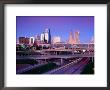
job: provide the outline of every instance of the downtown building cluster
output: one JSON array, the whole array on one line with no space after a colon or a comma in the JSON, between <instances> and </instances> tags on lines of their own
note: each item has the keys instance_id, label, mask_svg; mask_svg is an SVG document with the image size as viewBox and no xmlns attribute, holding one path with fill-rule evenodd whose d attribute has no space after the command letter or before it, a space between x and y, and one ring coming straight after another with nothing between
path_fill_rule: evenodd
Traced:
<instances>
[{"instance_id":1,"label":"downtown building cluster","mask_svg":"<svg viewBox=\"0 0 110 90\"><path fill-rule=\"evenodd\" d=\"M38 44L51 44L51 36L50 29L48 28L46 28L43 33L40 34L42 35L37 35L34 37L29 37L31 38L27 37L19 37L19 41L16 43L21 44L29 45Z\"/></svg>"},{"instance_id":2,"label":"downtown building cluster","mask_svg":"<svg viewBox=\"0 0 110 90\"><path fill-rule=\"evenodd\" d=\"M19 44L31 45L36 44L52 44L61 43L61 37L59 36L54 36L52 39L51 35L50 30L51 29L47 28L43 31L45 32L43 32L39 35L37 35L34 37L19 37L19 41L16 43ZM74 35L74 37L72 33L73 32L70 32L68 41L66 42L65 43L73 45L74 44L79 44L80 43L79 36L79 32L75 32Z\"/></svg>"},{"instance_id":3,"label":"downtown building cluster","mask_svg":"<svg viewBox=\"0 0 110 90\"><path fill-rule=\"evenodd\" d=\"M76 33L75 31L73 35L72 30L70 33L67 41L63 42L62 41L60 36L52 36L49 28L45 28L44 32L43 32L39 35L34 36L36 37L19 37L19 41L16 43L19 45L24 45L22 44L27 45L34 46L38 46L42 45L40 46L44 45L48 46L49 45L57 45L57 46L61 45L61 46L66 44L67 45L74 45L83 44L85 43L81 43L79 37L80 32L76 31ZM94 38L92 38L92 40L88 43L87 43L84 45L89 44L93 44L94 42Z\"/></svg>"},{"instance_id":4,"label":"downtown building cluster","mask_svg":"<svg viewBox=\"0 0 110 90\"><path fill-rule=\"evenodd\" d=\"M15 50L19 51L22 50L23 47L23 50L27 48L27 50L32 50L30 49L35 50L50 49L62 49L60 48L65 49L80 48L84 49L85 50L89 49L90 51L90 48L93 52L94 46L94 38L92 38L92 40L88 43L81 43L79 37L80 32L76 31L73 35L72 30L70 33L67 41L63 42L62 41L60 36L52 36L50 32L50 30L51 29L47 28L39 35L34 36L36 37L29 37L31 38L27 37L19 37L19 40L16 46L17 49Z\"/></svg>"}]
</instances>

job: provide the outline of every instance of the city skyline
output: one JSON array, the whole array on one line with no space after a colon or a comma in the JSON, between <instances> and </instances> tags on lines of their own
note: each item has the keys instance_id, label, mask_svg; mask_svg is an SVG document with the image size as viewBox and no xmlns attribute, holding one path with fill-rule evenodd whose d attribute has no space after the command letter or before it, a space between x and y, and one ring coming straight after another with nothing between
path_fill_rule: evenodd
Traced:
<instances>
[{"instance_id":1,"label":"city skyline","mask_svg":"<svg viewBox=\"0 0 110 90\"><path fill-rule=\"evenodd\" d=\"M17 16L16 19L16 32L17 30L16 38L18 39L20 37L35 37L37 35L41 35L41 33L46 29L44 28L49 28L50 30L50 31L52 38L56 36L59 36L60 37L62 42L67 42L69 38L69 33L72 32L73 32L73 33L77 31L80 32L79 36L81 44L82 43L86 43L90 42L90 41L94 36L94 17L92 16Z\"/></svg>"}]
</instances>

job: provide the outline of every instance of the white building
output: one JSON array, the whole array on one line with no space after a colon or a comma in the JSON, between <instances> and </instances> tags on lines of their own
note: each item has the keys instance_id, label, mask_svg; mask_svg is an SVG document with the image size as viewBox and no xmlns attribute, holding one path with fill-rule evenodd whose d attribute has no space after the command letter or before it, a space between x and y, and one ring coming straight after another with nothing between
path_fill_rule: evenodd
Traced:
<instances>
[{"instance_id":1,"label":"white building","mask_svg":"<svg viewBox=\"0 0 110 90\"><path fill-rule=\"evenodd\" d=\"M29 44L34 44L34 37L30 37L29 42Z\"/></svg>"},{"instance_id":2,"label":"white building","mask_svg":"<svg viewBox=\"0 0 110 90\"><path fill-rule=\"evenodd\" d=\"M51 29L47 28L45 30L41 35L41 41L45 43L51 43L51 37L50 30Z\"/></svg>"},{"instance_id":3,"label":"white building","mask_svg":"<svg viewBox=\"0 0 110 90\"><path fill-rule=\"evenodd\" d=\"M41 36L41 41L44 42L44 33L42 33Z\"/></svg>"},{"instance_id":4,"label":"white building","mask_svg":"<svg viewBox=\"0 0 110 90\"><path fill-rule=\"evenodd\" d=\"M44 36L45 34L45 41L48 42L49 42L49 33L47 32L45 32Z\"/></svg>"},{"instance_id":5,"label":"white building","mask_svg":"<svg viewBox=\"0 0 110 90\"><path fill-rule=\"evenodd\" d=\"M61 42L61 38L59 36L55 36L54 38L53 36L53 44Z\"/></svg>"}]
</instances>

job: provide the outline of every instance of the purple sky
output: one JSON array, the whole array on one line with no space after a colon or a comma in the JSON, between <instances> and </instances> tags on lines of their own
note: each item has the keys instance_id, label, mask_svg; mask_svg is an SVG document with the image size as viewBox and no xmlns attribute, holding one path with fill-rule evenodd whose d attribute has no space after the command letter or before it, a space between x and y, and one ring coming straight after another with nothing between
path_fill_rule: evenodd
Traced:
<instances>
[{"instance_id":1,"label":"purple sky","mask_svg":"<svg viewBox=\"0 0 110 90\"><path fill-rule=\"evenodd\" d=\"M16 19L16 28L17 34L16 36L18 40L18 37L23 37L21 36L30 37L37 35L40 35L44 30L46 28L50 28L51 35L52 37L56 36L60 36L62 41L66 41L68 40L70 31L73 31L74 34L75 31L79 31L80 33L80 37L79 35L80 41L85 43L90 42L90 41L94 35L94 16L17 16Z\"/></svg>"}]
</instances>

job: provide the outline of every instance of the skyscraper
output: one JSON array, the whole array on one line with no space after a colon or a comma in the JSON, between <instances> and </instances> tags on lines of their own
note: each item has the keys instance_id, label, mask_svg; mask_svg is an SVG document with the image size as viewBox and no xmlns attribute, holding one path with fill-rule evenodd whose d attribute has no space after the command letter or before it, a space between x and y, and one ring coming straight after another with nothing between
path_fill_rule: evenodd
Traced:
<instances>
[{"instance_id":1,"label":"skyscraper","mask_svg":"<svg viewBox=\"0 0 110 90\"><path fill-rule=\"evenodd\" d=\"M49 28L46 28L44 34L44 41L45 43L49 43L50 45L51 41L51 37L50 30Z\"/></svg>"},{"instance_id":2,"label":"skyscraper","mask_svg":"<svg viewBox=\"0 0 110 90\"><path fill-rule=\"evenodd\" d=\"M41 36L41 42L44 42L44 33L42 33Z\"/></svg>"}]
</instances>

